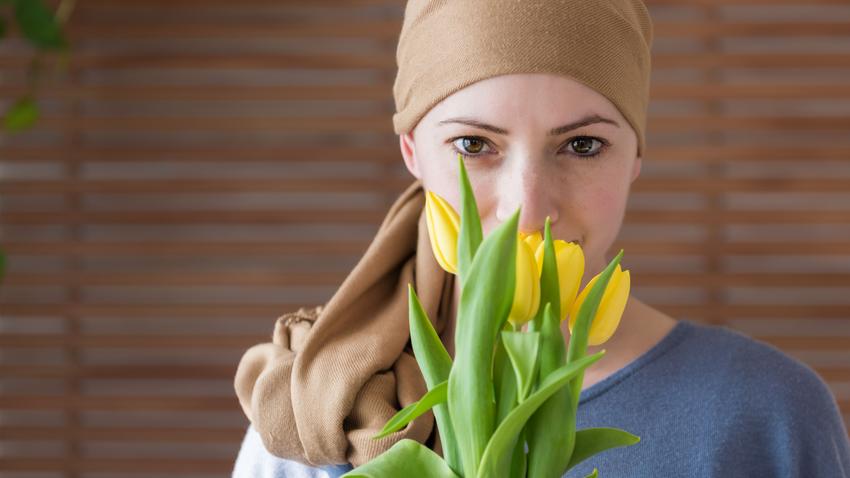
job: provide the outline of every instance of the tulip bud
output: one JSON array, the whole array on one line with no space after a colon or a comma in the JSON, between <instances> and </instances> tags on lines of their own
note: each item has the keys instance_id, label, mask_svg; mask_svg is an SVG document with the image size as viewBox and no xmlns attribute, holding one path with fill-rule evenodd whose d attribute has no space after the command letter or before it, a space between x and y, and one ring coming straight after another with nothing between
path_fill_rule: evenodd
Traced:
<instances>
[{"instance_id":1,"label":"tulip bud","mask_svg":"<svg viewBox=\"0 0 850 478\"><path fill-rule=\"evenodd\" d=\"M516 268L516 283L513 303L508 320L516 326L525 324L535 316L539 308L540 296L540 290L538 265L534 258L532 250L528 243L522 239L517 241Z\"/></svg>"},{"instance_id":2,"label":"tulip bud","mask_svg":"<svg viewBox=\"0 0 850 478\"><path fill-rule=\"evenodd\" d=\"M629 295L630 285L630 272L622 270L620 264L617 264L604 292L590 327L588 338L588 345L599 345L604 343L613 335L619 324ZM582 304L601 273L591 279L574 303L570 311L569 328L571 335L574 324Z\"/></svg>"},{"instance_id":3,"label":"tulip bud","mask_svg":"<svg viewBox=\"0 0 850 478\"><path fill-rule=\"evenodd\" d=\"M426 191L426 221L433 253L440 266L449 273L457 274L457 247L460 225L460 219L458 214L447 201L432 191Z\"/></svg>"},{"instance_id":4,"label":"tulip bud","mask_svg":"<svg viewBox=\"0 0 850 478\"><path fill-rule=\"evenodd\" d=\"M583 251L579 245L574 243L556 239L553 243L555 251L559 285L561 322L565 319L570 308L575 301L584 272L585 260ZM544 245L542 242L536 247L535 258L539 268L538 272L542 275L542 270L544 250Z\"/></svg>"}]
</instances>

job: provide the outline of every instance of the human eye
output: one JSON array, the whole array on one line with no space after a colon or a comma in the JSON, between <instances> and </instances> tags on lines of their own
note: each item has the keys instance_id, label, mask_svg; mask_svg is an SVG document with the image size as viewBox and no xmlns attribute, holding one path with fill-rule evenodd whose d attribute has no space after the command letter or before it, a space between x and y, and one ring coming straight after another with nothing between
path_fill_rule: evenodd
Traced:
<instances>
[{"instance_id":1,"label":"human eye","mask_svg":"<svg viewBox=\"0 0 850 478\"><path fill-rule=\"evenodd\" d=\"M567 148L572 150L570 154L583 158L591 158L597 156L607 149L610 144L606 139L589 136L577 136L567 140ZM573 149L569 147L573 145Z\"/></svg>"},{"instance_id":2,"label":"human eye","mask_svg":"<svg viewBox=\"0 0 850 478\"><path fill-rule=\"evenodd\" d=\"M461 154L464 158L483 156L492 153L492 151L483 153L480 151L485 147L489 147L488 142L483 138L475 136L462 136L453 138L448 141L455 152Z\"/></svg>"}]
</instances>

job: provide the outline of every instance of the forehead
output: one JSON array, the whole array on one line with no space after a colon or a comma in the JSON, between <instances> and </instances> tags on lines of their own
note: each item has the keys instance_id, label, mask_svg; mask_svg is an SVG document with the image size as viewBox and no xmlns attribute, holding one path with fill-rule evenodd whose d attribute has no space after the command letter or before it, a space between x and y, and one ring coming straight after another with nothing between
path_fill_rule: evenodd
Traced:
<instances>
[{"instance_id":1,"label":"forehead","mask_svg":"<svg viewBox=\"0 0 850 478\"><path fill-rule=\"evenodd\" d=\"M604 96L593 89L570 77L552 74L524 73L495 76L479 81L455 92L435 105L422 119L433 126L442 119L453 116L472 115L481 119L489 119L503 124L520 123L539 123L541 127L547 127L594 113L624 121L618 109Z\"/></svg>"}]
</instances>

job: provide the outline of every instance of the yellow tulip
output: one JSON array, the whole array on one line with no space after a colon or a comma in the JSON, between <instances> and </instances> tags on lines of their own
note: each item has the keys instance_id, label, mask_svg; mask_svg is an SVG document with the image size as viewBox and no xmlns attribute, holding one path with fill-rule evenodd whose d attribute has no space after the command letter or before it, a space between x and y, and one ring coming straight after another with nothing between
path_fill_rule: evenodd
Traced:
<instances>
[{"instance_id":1,"label":"yellow tulip","mask_svg":"<svg viewBox=\"0 0 850 478\"><path fill-rule=\"evenodd\" d=\"M542 234L538 231L533 232L535 233L527 234L519 231L519 235L521 241L522 240L529 244L533 252L537 251L538 246L543 242ZM538 261L538 265L540 264Z\"/></svg>"},{"instance_id":2,"label":"yellow tulip","mask_svg":"<svg viewBox=\"0 0 850 478\"><path fill-rule=\"evenodd\" d=\"M599 345L605 343L613 334L618 326L629 296L630 284L630 272L622 270L618 263L609 281L600 302L595 316L592 320L588 337L588 345ZM571 335L580 307L601 273L591 279L574 303L570 311L569 328Z\"/></svg>"},{"instance_id":3,"label":"yellow tulip","mask_svg":"<svg viewBox=\"0 0 850 478\"><path fill-rule=\"evenodd\" d=\"M579 245L574 243L557 239L553 241L558 273L561 321L565 319L569 310L576 298L584 272L585 262L583 251ZM538 273L542 275L544 248L544 243L540 241L536 248L535 257L538 267Z\"/></svg>"},{"instance_id":4,"label":"yellow tulip","mask_svg":"<svg viewBox=\"0 0 850 478\"><path fill-rule=\"evenodd\" d=\"M528 243L522 239L522 232L517 243L516 266L516 284L513 304L508 319L515 326L524 324L533 318L538 311L540 299L540 290L538 266L533 255L533 251Z\"/></svg>"},{"instance_id":5,"label":"yellow tulip","mask_svg":"<svg viewBox=\"0 0 850 478\"><path fill-rule=\"evenodd\" d=\"M457 274L457 245L460 226L460 219L458 214L446 200L431 191L426 191L426 221L433 253L440 266L449 273Z\"/></svg>"}]
</instances>

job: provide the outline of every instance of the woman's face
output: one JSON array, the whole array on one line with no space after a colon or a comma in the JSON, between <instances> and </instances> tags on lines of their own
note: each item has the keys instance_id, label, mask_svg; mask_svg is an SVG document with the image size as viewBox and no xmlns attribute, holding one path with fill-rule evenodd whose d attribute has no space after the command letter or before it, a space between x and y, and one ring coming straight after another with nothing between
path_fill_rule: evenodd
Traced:
<instances>
[{"instance_id":1,"label":"woman's face","mask_svg":"<svg viewBox=\"0 0 850 478\"><path fill-rule=\"evenodd\" d=\"M641 159L637 154L637 136L620 112L607 98L581 83L566 76L547 74L511 74L484 79L456 92L433 107L420 121L412 132L400 135L401 151L407 168L430 190L445 198L456 210L460 211L458 152L464 154L464 162L477 202L485 236L522 206L518 230L526 232L543 231L546 217L550 215L553 238L579 242L585 254L585 283L610 261L605 256L616 238L622 223L631 184L640 174Z\"/></svg>"}]
</instances>

